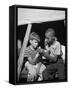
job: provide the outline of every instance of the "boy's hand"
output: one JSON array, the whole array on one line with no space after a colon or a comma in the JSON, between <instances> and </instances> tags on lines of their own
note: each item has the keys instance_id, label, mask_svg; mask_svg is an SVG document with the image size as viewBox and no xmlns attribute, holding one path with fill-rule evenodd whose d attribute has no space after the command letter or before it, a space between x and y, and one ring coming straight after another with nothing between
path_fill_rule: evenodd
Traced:
<instances>
[{"instance_id":1,"label":"boy's hand","mask_svg":"<svg viewBox=\"0 0 69 90\"><path fill-rule=\"evenodd\" d=\"M37 50L39 53L43 53L44 51L45 50L40 47L39 46Z\"/></svg>"}]
</instances>

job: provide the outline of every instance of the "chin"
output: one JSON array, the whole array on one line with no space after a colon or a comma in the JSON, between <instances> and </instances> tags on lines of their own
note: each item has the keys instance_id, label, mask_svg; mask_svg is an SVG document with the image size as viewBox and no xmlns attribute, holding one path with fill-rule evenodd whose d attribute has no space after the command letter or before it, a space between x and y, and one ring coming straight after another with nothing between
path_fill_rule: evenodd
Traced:
<instances>
[{"instance_id":1,"label":"chin","mask_svg":"<svg viewBox=\"0 0 69 90\"><path fill-rule=\"evenodd\" d=\"M34 46L34 48L37 48L37 46Z\"/></svg>"}]
</instances>

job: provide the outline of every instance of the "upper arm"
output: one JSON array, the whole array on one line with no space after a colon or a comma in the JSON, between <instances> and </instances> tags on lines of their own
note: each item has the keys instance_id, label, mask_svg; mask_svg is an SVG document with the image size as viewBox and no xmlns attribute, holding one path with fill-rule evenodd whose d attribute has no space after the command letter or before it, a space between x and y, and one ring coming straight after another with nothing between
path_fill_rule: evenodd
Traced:
<instances>
[{"instance_id":1,"label":"upper arm","mask_svg":"<svg viewBox=\"0 0 69 90\"><path fill-rule=\"evenodd\" d=\"M24 57L29 57L32 51L31 51L30 47L27 47L24 53Z\"/></svg>"},{"instance_id":2,"label":"upper arm","mask_svg":"<svg viewBox=\"0 0 69 90\"><path fill-rule=\"evenodd\" d=\"M61 47L59 42L57 42L54 46L50 48L50 53L51 51L50 55L50 59L54 61L56 61L58 57L61 53Z\"/></svg>"},{"instance_id":3,"label":"upper arm","mask_svg":"<svg viewBox=\"0 0 69 90\"><path fill-rule=\"evenodd\" d=\"M61 46L59 42L58 42L56 46L55 45L54 55L56 56L57 54L57 56L61 54Z\"/></svg>"}]
</instances>

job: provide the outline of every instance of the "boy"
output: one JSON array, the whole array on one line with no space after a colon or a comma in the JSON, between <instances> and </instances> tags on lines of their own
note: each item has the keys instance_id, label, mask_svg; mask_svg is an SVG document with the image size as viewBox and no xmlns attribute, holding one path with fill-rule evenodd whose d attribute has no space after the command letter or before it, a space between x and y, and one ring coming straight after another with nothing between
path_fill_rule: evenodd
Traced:
<instances>
[{"instance_id":1,"label":"boy","mask_svg":"<svg viewBox=\"0 0 69 90\"><path fill-rule=\"evenodd\" d=\"M64 63L61 57L62 53L61 50L61 46L59 42L58 43L56 36L55 38L55 33L54 29L50 28L46 30L45 35L45 50L41 49L40 50L43 55L46 59L47 65L46 64L46 69L44 70L42 74L43 76L43 80L50 80L54 79L54 76L57 71L58 77L58 79L61 79L59 80L63 79L64 81L65 77L65 70Z\"/></svg>"},{"instance_id":2,"label":"boy","mask_svg":"<svg viewBox=\"0 0 69 90\"><path fill-rule=\"evenodd\" d=\"M25 64L25 66L24 71L26 67L27 71L28 69L28 74L27 81L34 81L37 77L39 73L40 75L38 76L41 76L42 71L46 68L42 63L38 61L39 53L38 52L37 45L38 47L38 42L40 42L40 38L37 33L33 32L30 34L29 41L30 44L26 49L24 57L27 57L28 60Z\"/></svg>"}]
</instances>

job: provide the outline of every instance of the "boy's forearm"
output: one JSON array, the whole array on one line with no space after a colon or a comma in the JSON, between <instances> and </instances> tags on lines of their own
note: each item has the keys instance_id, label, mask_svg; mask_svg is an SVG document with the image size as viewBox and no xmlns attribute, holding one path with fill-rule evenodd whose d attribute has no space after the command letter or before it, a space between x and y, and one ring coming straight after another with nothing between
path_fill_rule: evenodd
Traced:
<instances>
[{"instance_id":1,"label":"boy's forearm","mask_svg":"<svg viewBox=\"0 0 69 90\"><path fill-rule=\"evenodd\" d=\"M43 52L44 57L46 57L49 61L50 62L56 62L57 58L57 56L55 56L53 57L48 54L49 53Z\"/></svg>"},{"instance_id":2,"label":"boy's forearm","mask_svg":"<svg viewBox=\"0 0 69 90\"><path fill-rule=\"evenodd\" d=\"M31 60L33 59L30 57L28 59L31 64L35 64L36 60L36 59Z\"/></svg>"},{"instance_id":3,"label":"boy's forearm","mask_svg":"<svg viewBox=\"0 0 69 90\"><path fill-rule=\"evenodd\" d=\"M35 58L34 56L33 62L36 62L39 56L39 54L36 54Z\"/></svg>"}]
</instances>

